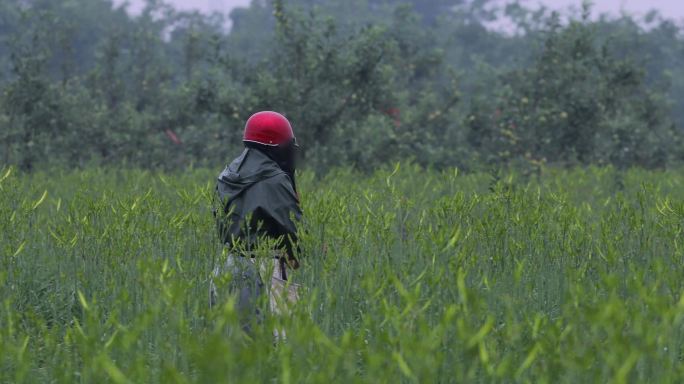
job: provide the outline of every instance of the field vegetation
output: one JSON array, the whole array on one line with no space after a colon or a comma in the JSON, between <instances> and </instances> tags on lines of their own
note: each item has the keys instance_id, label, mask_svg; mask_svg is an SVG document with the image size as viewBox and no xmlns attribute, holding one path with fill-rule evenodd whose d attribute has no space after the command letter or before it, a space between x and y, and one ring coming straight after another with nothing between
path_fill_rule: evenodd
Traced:
<instances>
[{"instance_id":1,"label":"field vegetation","mask_svg":"<svg viewBox=\"0 0 684 384\"><path fill-rule=\"evenodd\" d=\"M684 383L684 117L684 25L654 11L644 17L595 15L587 1L574 12L562 14L528 7L518 1L456 0L257 0L226 15L176 11L162 0L148 0L136 16L109 0L2 0L0 12L0 383L185 383L320 382ZM240 333L234 298L224 295L219 306L209 309L209 278L228 251L218 242L212 213L215 179L221 168L239 153L245 120L258 110L277 110L291 119L303 154L298 181L305 218L300 227L302 268L294 277L304 288L291 317L268 316L252 335ZM287 340L274 341L273 329L286 329Z\"/></svg>"},{"instance_id":2,"label":"field vegetation","mask_svg":"<svg viewBox=\"0 0 684 384\"><path fill-rule=\"evenodd\" d=\"M684 380L684 279L684 178L681 172L630 170L594 167L565 170L547 168L531 176L515 172L459 174L456 169L430 170L406 163L365 174L342 168L318 179L308 171L299 177L306 220L302 228L302 268L295 278L306 287L291 318L269 318L250 338L238 331L233 299L208 309L208 280L213 266L226 254L216 240L210 208L216 170L192 169L180 173L104 168L23 172L7 167L0 172L0 383L56 383L415 382L615 382L675 383ZM274 344L273 327L286 328L288 340Z\"/></svg>"}]
</instances>

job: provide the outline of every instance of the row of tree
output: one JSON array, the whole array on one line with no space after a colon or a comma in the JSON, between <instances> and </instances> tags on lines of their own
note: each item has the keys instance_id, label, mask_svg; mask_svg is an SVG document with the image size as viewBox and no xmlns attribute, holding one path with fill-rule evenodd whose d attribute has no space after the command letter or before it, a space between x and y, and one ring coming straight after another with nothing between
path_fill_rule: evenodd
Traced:
<instances>
[{"instance_id":1,"label":"row of tree","mask_svg":"<svg viewBox=\"0 0 684 384\"><path fill-rule=\"evenodd\" d=\"M230 32L224 16L179 12L159 0L149 0L142 14L133 17L107 0L14 0L0 3L0 161L30 169L47 164L82 166L93 163L171 168L224 163L237 151L244 122L251 113L264 109L282 111L293 121L308 165L320 171L344 164L368 169L387 162L408 159L428 166L473 168L507 165L535 168L543 165L612 164L616 166L664 167L684 161L684 41L679 26L653 13L640 22L626 15L618 19L592 18L589 7L563 18L546 10L529 10L514 2L496 13L487 1L439 0L387 1L377 0L331 0L253 1L250 7L232 11ZM498 13L514 24L506 33L491 29Z\"/></svg>"}]
</instances>

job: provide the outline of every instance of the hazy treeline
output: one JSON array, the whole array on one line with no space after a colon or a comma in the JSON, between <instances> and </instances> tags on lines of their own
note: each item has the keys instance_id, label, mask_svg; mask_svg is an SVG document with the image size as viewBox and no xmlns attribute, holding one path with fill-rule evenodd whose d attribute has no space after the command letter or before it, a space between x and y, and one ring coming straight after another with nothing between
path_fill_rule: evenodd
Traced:
<instances>
[{"instance_id":1,"label":"hazy treeline","mask_svg":"<svg viewBox=\"0 0 684 384\"><path fill-rule=\"evenodd\" d=\"M181 167L193 164L223 164L238 147L245 118L260 109L283 110L294 123L308 164L319 171L347 163L362 169L401 159L438 167L455 165L469 169L490 165L510 164L533 169L543 164L569 165L584 164L656 167L678 164L684 157L684 40L681 26L654 13L643 19L592 17L589 9L565 16L512 4L494 13L488 1L434 0L391 1L387 0L319 0L253 1L251 6L231 12L231 30L224 16L179 12L159 1L149 0L141 15L131 16L108 0L8 0L0 3L0 161L31 169L46 164L126 164L148 167ZM508 18L511 32L501 33L490 28L502 14Z\"/></svg>"}]
</instances>

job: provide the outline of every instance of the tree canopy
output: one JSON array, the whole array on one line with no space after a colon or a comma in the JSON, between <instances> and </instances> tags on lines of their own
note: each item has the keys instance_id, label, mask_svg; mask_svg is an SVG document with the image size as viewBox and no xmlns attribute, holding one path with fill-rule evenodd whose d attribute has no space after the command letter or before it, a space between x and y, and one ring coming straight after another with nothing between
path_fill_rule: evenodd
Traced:
<instances>
[{"instance_id":1,"label":"tree canopy","mask_svg":"<svg viewBox=\"0 0 684 384\"><path fill-rule=\"evenodd\" d=\"M142 14L133 16L108 0L13 0L0 3L0 159L27 169L53 162L77 167L90 163L172 168L226 162L239 146L243 123L253 112L264 109L280 110L293 121L308 164L319 172L346 163L365 170L389 161L410 160L426 166L475 168L488 166L514 165L534 168L543 165L611 164L620 167L663 167L680 163L683 159L684 93L684 42L680 25L653 12L646 19L593 17L587 6L580 15L561 15L512 3L496 13L488 1L292 0L254 0L249 7L235 9L230 15L231 29L225 16L177 11L160 0L148 0ZM498 31L490 27L497 16L506 15L517 33Z\"/></svg>"}]
</instances>

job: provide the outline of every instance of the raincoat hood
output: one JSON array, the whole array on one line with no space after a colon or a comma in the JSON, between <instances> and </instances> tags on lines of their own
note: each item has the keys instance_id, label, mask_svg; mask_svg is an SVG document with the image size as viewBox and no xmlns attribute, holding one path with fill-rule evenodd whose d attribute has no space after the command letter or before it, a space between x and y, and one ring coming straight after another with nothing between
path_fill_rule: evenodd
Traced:
<instances>
[{"instance_id":1,"label":"raincoat hood","mask_svg":"<svg viewBox=\"0 0 684 384\"><path fill-rule=\"evenodd\" d=\"M278 165L278 164L266 155L258 150L249 148L245 148L241 155L232 162L219 176L217 186L219 195L223 198L224 202L228 204L256 183L285 173Z\"/></svg>"}]
</instances>

